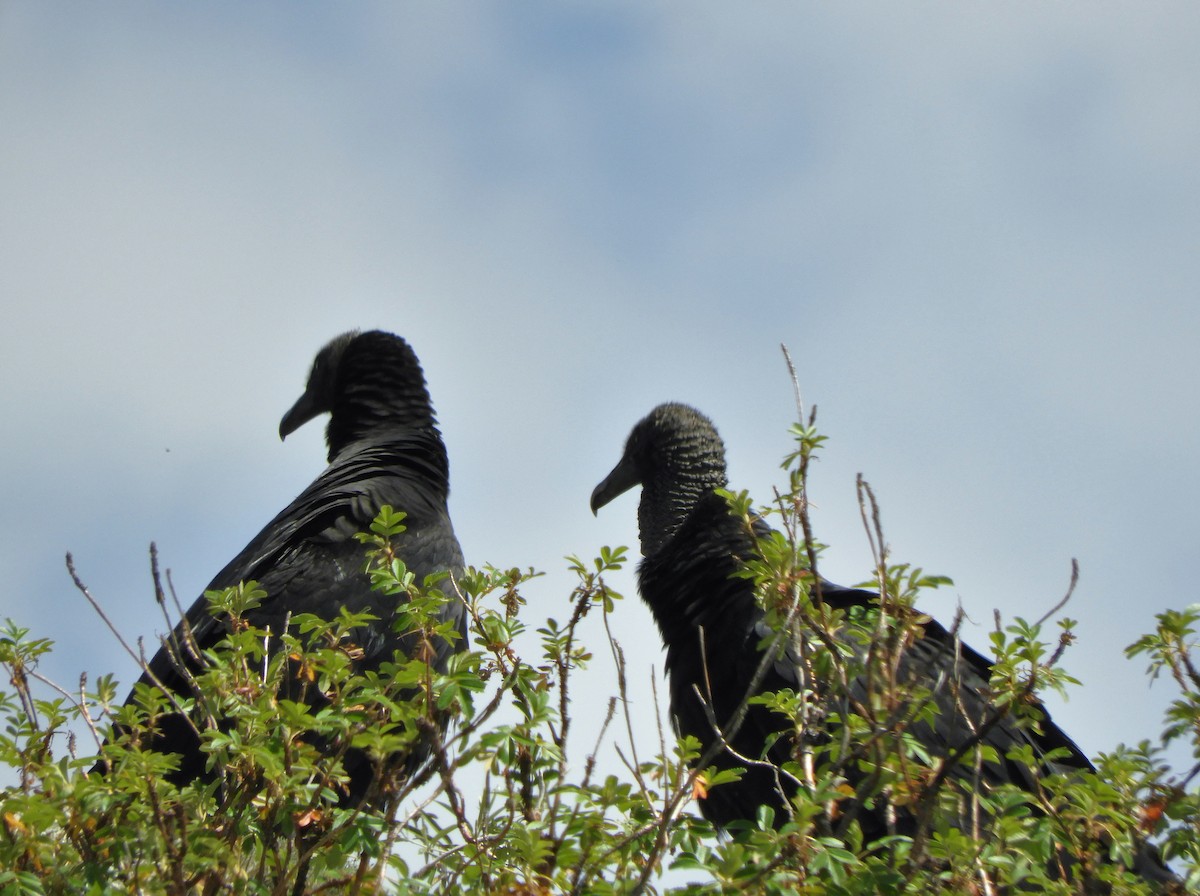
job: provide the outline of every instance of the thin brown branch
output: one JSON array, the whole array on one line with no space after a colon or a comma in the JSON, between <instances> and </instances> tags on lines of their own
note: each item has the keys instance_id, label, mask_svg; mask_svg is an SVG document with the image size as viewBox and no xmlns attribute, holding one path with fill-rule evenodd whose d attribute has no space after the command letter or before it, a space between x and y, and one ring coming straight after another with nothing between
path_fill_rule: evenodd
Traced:
<instances>
[{"instance_id":1,"label":"thin brown branch","mask_svg":"<svg viewBox=\"0 0 1200 896\"><path fill-rule=\"evenodd\" d=\"M75 586L90 604L92 608L102 620L119 643L132 659L140 665L144 664L141 656L127 642L109 618L99 603L93 596L88 588L83 582L76 571L72 554L68 552L65 559L67 569Z\"/></svg>"},{"instance_id":2,"label":"thin brown branch","mask_svg":"<svg viewBox=\"0 0 1200 896\"><path fill-rule=\"evenodd\" d=\"M1063 598L1041 617L1037 621L1035 625L1039 627L1056 615L1064 608L1071 599L1076 588L1079 578L1079 564L1077 558L1072 558L1071 563L1071 575L1067 591Z\"/></svg>"}]
</instances>

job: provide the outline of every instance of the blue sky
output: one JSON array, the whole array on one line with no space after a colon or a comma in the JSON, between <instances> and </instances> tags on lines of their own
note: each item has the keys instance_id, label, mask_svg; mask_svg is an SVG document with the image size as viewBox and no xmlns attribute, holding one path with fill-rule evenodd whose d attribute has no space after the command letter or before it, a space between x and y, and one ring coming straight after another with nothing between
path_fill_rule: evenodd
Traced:
<instances>
[{"instance_id":1,"label":"blue sky","mask_svg":"<svg viewBox=\"0 0 1200 896\"><path fill-rule=\"evenodd\" d=\"M61 565L66 550L124 633L149 639L162 628L151 593L145 547L154 539L185 602L323 467L319 426L278 443L276 423L301 390L314 351L342 329L379 326L407 336L423 360L452 460L452 514L469 561L547 570L527 591L530 623L568 612L564 555L638 541L632 495L591 516L587 496L616 460L630 426L659 401L686 400L713 417L729 448L732 483L766 501L788 446L794 404L778 344L787 343L829 443L814 473L815 522L831 580L862 581L871 565L853 494L859 470L874 484L894 556L956 580L925 607L945 620L962 603L967 641L984 648L993 610L1036 619L1062 596L1076 556L1083 576L1068 613L1081 622L1066 664L1084 683L1066 703L1050 698L1055 717L1091 753L1155 734L1170 683L1149 684L1121 652L1163 609L1195 602L1200 296L1200 8L1188 3L1124 4L543 4L127 4L106 7L9 1L0 8L0 411L4 424L0 611L61 645L42 671L70 685L81 671L134 671L73 589ZM662 654L647 611L630 599L617 618L642 713ZM612 670L601 658L588 678L584 707L612 692ZM632 568L614 583L633 598Z\"/></svg>"}]
</instances>

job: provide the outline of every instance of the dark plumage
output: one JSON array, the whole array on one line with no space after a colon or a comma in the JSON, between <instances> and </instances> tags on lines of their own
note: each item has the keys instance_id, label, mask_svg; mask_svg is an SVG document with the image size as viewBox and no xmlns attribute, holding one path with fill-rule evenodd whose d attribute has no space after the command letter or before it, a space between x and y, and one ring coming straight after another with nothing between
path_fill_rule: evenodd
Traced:
<instances>
[{"instance_id":1,"label":"dark plumage","mask_svg":"<svg viewBox=\"0 0 1200 896\"><path fill-rule=\"evenodd\" d=\"M696 736L705 751L720 741L697 693L706 695L718 724L725 726L742 703L761 664L764 639L771 634L751 580L734 574L756 555L755 539L746 523L715 490L727 485L724 446L712 423L696 410L681 404L661 404L631 431L621 460L590 496L593 512L637 484L642 490L638 513L642 552L638 589L654 614L665 645L671 712L680 735ZM994 711L987 695L990 663L932 619L901 658L899 678L917 681L932 690L938 713L928 721L913 722L907 730L935 760L970 742L973 726ZM760 805L773 808L777 825L787 820L785 802L797 789L777 768L793 756L794 743L783 717L762 705L749 704L741 727L727 740L740 756L768 761L754 766L722 749L711 764L719 769L747 768L742 780L712 788L699 805L704 816L720 827L755 818ZM1007 782L1032 790L1039 776L1051 772L1077 773L1093 769L1088 758L1044 713L1039 727L1020 725L1007 716L987 730L981 742L996 749L999 761L983 763L979 781L985 788ZM783 651L767 668L758 692L811 689L822 699L831 699L829 683L814 679L800 655L827 649L818 639L803 640L799 625ZM914 820L901 808L876 806L859 806L858 820L868 841L890 832L912 833ZM834 608L868 607L878 603L878 594L819 581L819 598ZM1164 881L1174 879L1147 847L1138 869L1148 878ZM1005 758L1011 747L1028 745L1044 766L1037 770ZM950 783L964 789L977 786L968 760ZM851 682L851 697L863 697L864 680ZM770 532L761 518L752 523L760 537ZM807 731L804 736L820 741L822 731ZM1044 759L1050 750L1061 751L1052 762ZM852 764L845 772L852 777L860 774Z\"/></svg>"},{"instance_id":2,"label":"dark plumage","mask_svg":"<svg viewBox=\"0 0 1200 896\"><path fill-rule=\"evenodd\" d=\"M260 607L245 614L250 624L279 633L290 615L309 613L331 620L342 607L355 613L370 609L379 620L354 632L362 668L377 666L398 651L412 657L418 635L400 635L392 630L392 598L372 589L365 571L365 548L354 535L367 530L382 504L406 513L406 530L393 541L396 552L421 584L427 575L447 571L454 577L463 569L463 558L448 515L448 462L418 359L404 339L388 333L351 331L332 340L316 356L304 393L283 418L278 429L282 439L319 414L330 413L326 436L329 467L276 517L209 583L206 590L222 589L255 579L267 594ZM167 717L158 730L153 749L181 754L181 767L174 777L181 783L203 774L205 760L195 736L179 717ZM189 688L178 666L182 625L152 659L141 683L158 682L181 694ZM213 616L202 597L187 611L186 622L201 651L225 635L227 620ZM465 645L465 611L460 601L449 601L441 612L444 620L453 619L461 637L454 645L436 638L431 664L443 669L448 655ZM345 761L351 778L349 801L360 800L373 775L363 755L353 754ZM408 770L424 757L410 756Z\"/></svg>"}]
</instances>

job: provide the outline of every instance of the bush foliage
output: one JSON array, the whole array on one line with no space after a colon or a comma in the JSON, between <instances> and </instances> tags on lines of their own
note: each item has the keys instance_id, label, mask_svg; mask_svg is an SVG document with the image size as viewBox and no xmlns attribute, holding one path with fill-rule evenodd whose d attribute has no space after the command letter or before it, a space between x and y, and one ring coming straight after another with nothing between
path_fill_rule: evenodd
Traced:
<instances>
[{"instance_id":1,"label":"bush foliage","mask_svg":"<svg viewBox=\"0 0 1200 896\"><path fill-rule=\"evenodd\" d=\"M888 660L916 635L921 594L948 581L888 558L871 490L860 482L864 518L877 562L871 578L881 603L858 619L832 612L808 593L819 556L804 502L808 462L821 441L810 420L795 427L796 449L787 459L788 488L765 513L777 529L749 569L778 628L801 626L831 648L818 657L833 680L866 677L869 697L830 722L837 735L826 742L800 737L789 773L803 784L787 823L777 829L769 816L723 837L687 807L724 780L689 768L701 758L696 742L636 730L625 705L624 658L616 637L619 596L605 581L627 561L625 548L602 549L592 561L567 558L576 582L564 621L528 621L522 590L534 572L488 567L469 569L460 581L415 582L389 546L404 517L386 507L364 540L364 553L381 605L397 606L392 624L433 639L453 636L435 626L438 602L461 599L469 609L471 643L442 672L403 656L373 672L357 669L352 634L362 617L295 617L278 650L267 650L272 634L245 624L242 614L265 596L253 582L208 596L214 610L229 617L228 636L211 651L187 698L140 685L131 704L110 675L66 691L36 671L53 644L10 622L0 633L0 659L9 679L0 694L0 759L15 782L0 793L0 894L212 893L601 894L745 892L759 894L995 893L1013 885L1050 894L1080 892L1048 871L1062 855L1074 856L1091 876L1123 894L1149 891L1124 871L1135 835L1151 835L1193 887L1200 879L1200 805L1190 772L1176 775L1163 760L1166 745L1183 740L1200 759L1200 674L1192 663L1200 606L1163 613L1156 630L1127 649L1178 689L1161 738L1098 757L1099 774L1046 779L1036 794L1008 787L977 796L977 829L955 828L961 807L950 805L946 762L973 763L982 756L922 757L887 718L926 711L920 686L888 679ZM1072 683L1062 664L1073 622L998 622L991 635L997 712L1036 726L1038 693ZM593 657L580 625L589 614L600 614L617 670L599 741L577 745L573 681ZM874 790L898 805L920 806L917 834L864 845L851 813L842 814L847 762L871 770ZM177 758L143 749L156 718L185 711L202 736L212 776L177 787L167 780ZM394 762L371 809L343 805L344 759L352 748L378 757L401 756L418 743L430 747L431 759L406 776ZM801 732L811 707L802 693L763 697ZM835 645L849 636L863 640L870 662L859 668ZM297 681L330 697L321 710L288 697ZM598 758L616 753L620 774L600 773ZM745 495L727 496L748 520L752 507ZM535 633L539 653L521 655Z\"/></svg>"}]
</instances>

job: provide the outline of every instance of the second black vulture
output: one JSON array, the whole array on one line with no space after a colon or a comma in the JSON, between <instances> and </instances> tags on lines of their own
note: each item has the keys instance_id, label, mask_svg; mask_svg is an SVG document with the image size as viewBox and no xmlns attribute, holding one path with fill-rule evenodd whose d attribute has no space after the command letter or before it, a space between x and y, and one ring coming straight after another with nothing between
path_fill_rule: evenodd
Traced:
<instances>
[{"instance_id":1,"label":"second black vulture","mask_svg":"<svg viewBox=\"0 0 1200 896\"><path fill-rule=\"evenodd\" d=\"M342 608L354 613L371 611L378 620L354 630L352 650L360 669L376 667L398 652L410 658L419 648L435 668L444 669L451 652L465 647L465 608L460 600L449 600L440 611L442 621L452 621L459 638L419 644L420 633L398 633L393 629L394 599L372 588L365 568L366 550L355 534L367 531L383 504L405 513L406 530L393 539L394 550L420 584L431 574L459 575L464 560L448 514L448 461L418 358L405 339L383 331L350 331L333 339L317 353L304 393L280 421L281 439L317 416L327 413L328 467L211 580L206 590L220 590L254 579L267 594L260 606L245 613L246 622L278 634L298 613L333 619ZM211 614L207 600L201 596L152 659L140 682L188 694L187 671L199 669L195 648L208 649L227 633L227 620ZM180 754L180 766L172 778L179 784L204 775L206 758L194 730L178 715L162 717L150 747L159 752ZM344 761L350 780L346 801L354 804L368 797L376 772L363 753L351 752ZM410 773L428 751L418 750L400 760ZM444 581L438 586L449 595L453 584ZM309 695L308 702L321 703L319 695Z\"/></svg>"},{"instance_id":2,"label":"second black vulture","mask_svg":"<svg viewBox=\"0 0 1200 896\"><path fill-rule=\"evenodd\" d=\"M787 806L798 785L780 769L796 756L792 725L774 710L757 703L746 703L740 727L726 728L749 694L787 690L808 691L820 704L835 688L801 658L828 646L815 637L805 645L799 626L756 683L770 631L752 580L738 572L758 556L757 539L770 533L765 521L736 514L719 490L727 487L725 448L711 420L689 406L669 402L658 407L634 426L618 464L591 494L593 513L629 489L642 486L638 513L642 559L638 572L639 591L654 615L665 645L671 714L679 734L697 738L703 752L717 749L711 764L718 770L745 769L740 780L711 788L699 802L702 814L720 828L755 819L761 806L773 809L776 826L788 820ZM927 619L899 659L898 678L926 685L937 712L904 718L907 734L933 762L978 741L995 750L995 761L985 761L977 772L968 760L948 782L962 792L1009 783L1033 791L1040 776L1056 773L1077 774L1093 770L1087 756L1041 710L1040 724L1022 724L998 712L988 695L990 663L935 620ZM856 805L846 804L842 816L854 811L867 841L914 830L914 816L876 795ZM818 580L813 589L829 607L850 611L879 604L878 594ZM1177 880L1148 846L1137 856L1138 871L1148 879L1167 883ZM1015 747L1029 747L1040 767L1034 768L1006 757ZM863 783L863 772L852 762L844 770L852 787ZM852 700L864 698L862 676L849 683ZM802 736L818 741L826 732L805 730ZM861 651L861 642L843 641L841 648Z\"/></svg>"}]
</instances>

